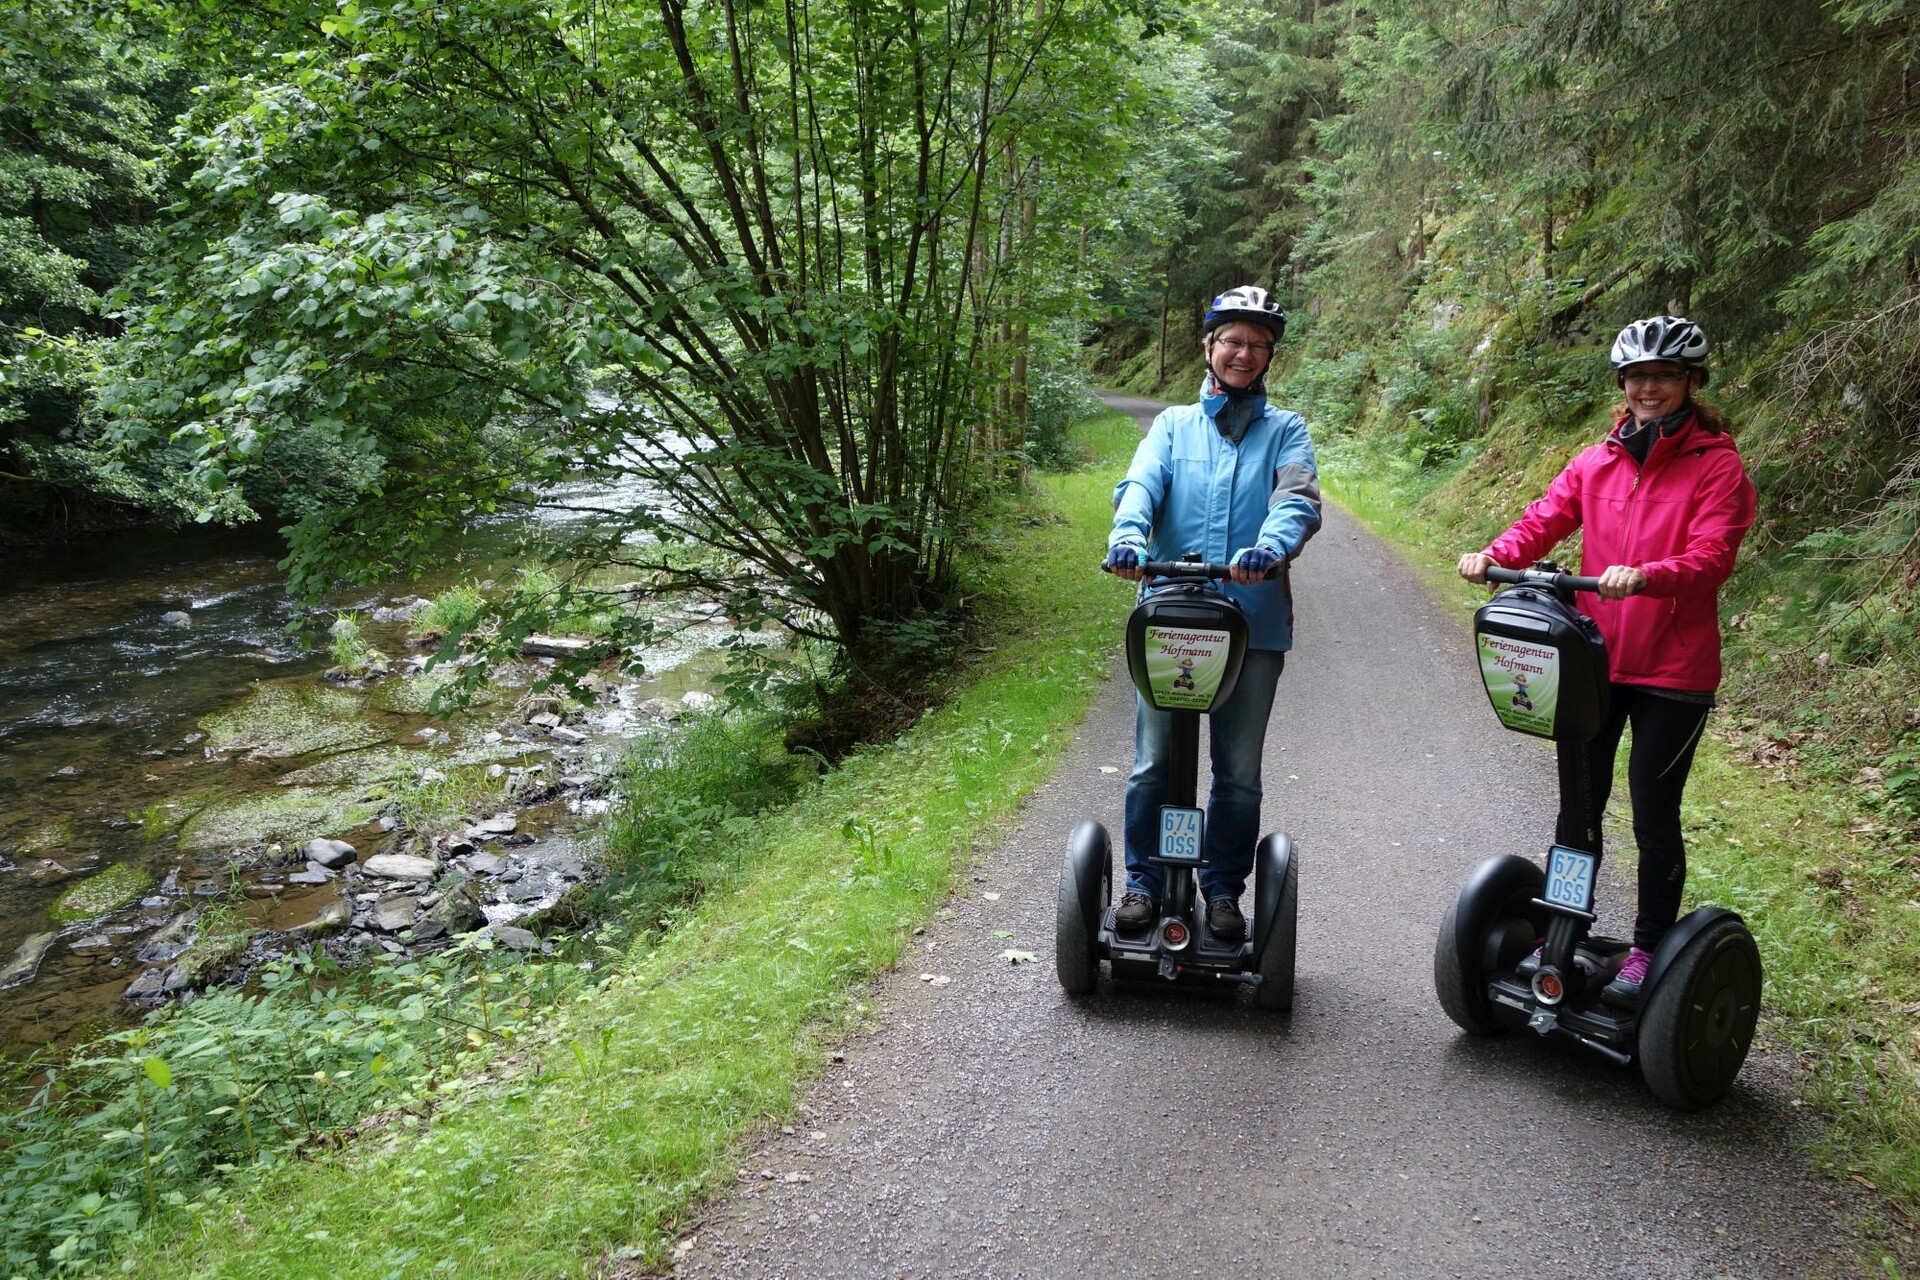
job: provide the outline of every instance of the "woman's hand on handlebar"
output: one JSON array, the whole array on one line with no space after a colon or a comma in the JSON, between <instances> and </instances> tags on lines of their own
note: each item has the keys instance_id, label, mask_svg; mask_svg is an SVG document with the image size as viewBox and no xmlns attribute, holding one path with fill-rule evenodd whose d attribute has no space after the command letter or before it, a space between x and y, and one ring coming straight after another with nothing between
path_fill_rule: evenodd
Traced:
<instances>
[{"instance_id":1,"label":"woman's hand on handlebar","mask_svg":"<svg viewBox=\"0 0 1920 1280\"><path fill-rule=\"evenodd\" d=\"M1644 591L1648 582L1646 575L1636 567L1624 565L1611 565L1599 576L1598 595L1608 599L1623 599Z\"/></svg>"},{"instance_id":2,"label":"woman's hand on handlebar","mask_svg":"<svg viewBox=\"0 0 1920 1280\"><path fill-rule=\"evenodd\" d=\"M1460 576L1467 581L1482 584L1487 582L1487 568L1497 566L1496 560L1482 552L1465 553L1460 557L1457 568Z\"/></svg>"},{"instance_id":3,"label":"woman's hand on handlebar","mask_svg":"<svg viewBox=\"0 0 1920 1280\"><path fill-rule=\"evenodd\" d=\"M1231 580L1237 584L1247 585L1262 581L1281 560L1279 554L1267 548L1256 546L1242 549L1230 560Z\"/></svg>"},{"instance_id":4,"label":"woman's hand on handlebar","mask_svg":"<svg viewBox=\"0 0 1920 1280\"><path fill-rule=\"evenodd\" d=\"M1131 581L1140 581L1144 575L1141 565L1142 558L1137 548L1127 545L1121 545L1110 548L1102 567L1106 571Z\"/></svg>"}]
</instances>

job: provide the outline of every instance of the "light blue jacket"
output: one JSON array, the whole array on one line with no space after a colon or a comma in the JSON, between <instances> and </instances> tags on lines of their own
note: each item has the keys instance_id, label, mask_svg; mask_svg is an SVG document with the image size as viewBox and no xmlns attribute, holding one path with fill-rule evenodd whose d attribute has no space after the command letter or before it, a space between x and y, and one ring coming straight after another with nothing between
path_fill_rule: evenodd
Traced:
<instances>
[{"instance_id":1,"label":"light blue jacket","mask_svg":"<svg viewBox=\"0 0 1920 1280\"><path fill-rule=\"evenodd\" d=\"M1216 423L1229 398L1204 391L1199 403L1167 408L1156 418L1137 449L1126 477L1116 486L1109 549L1128 544L1152 560L1174 560L1195 551L1207 562L1226 563L1243 548L1262 546L1277 553L1290 564L1321 525L1321 503L1313 445L1300 415L1273 407L1260 395L1229 416L1247 423L1236 443ZM1288 575L1284 574L1250 586L1221 584L1245 611L1253 649L1286 651L1292 643L1292 599Z\"/></svg>"}]
</instances>

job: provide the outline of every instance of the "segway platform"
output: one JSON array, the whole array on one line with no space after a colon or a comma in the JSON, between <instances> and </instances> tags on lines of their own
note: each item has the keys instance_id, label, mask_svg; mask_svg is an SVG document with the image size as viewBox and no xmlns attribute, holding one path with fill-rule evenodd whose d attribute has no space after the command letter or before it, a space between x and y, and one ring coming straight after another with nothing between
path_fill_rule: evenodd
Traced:
<instances>
[{"instance_id":1,"label":"segway platform","mask_svg":"<svg viewBox=\"0 0 1920 1280\"><path fill-rule=\"evenodd\" d=\"M1219 939L1210 932L1203 912L1192 926L1185 919L1168 917L1137 931L1123 932L1114 927L1114 910L1106 911L1100 936L1115 978L1152 978L1246 982L1251 978L1253 947L1250 939Z\"/></svg>"}]
</instances>

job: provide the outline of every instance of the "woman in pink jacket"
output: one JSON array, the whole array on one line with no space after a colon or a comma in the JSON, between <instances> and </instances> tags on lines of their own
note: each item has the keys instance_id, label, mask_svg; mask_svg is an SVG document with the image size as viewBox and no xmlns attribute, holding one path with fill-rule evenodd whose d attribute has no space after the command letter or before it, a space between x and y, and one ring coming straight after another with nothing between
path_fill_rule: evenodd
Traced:
<instances>
[{"instance_id":1,"label":"woman in pink jacket","mask_svg":"<svg viewBox=\"0 0 1920 1280\"><path fill-rule=\"evenodd\" d=\"M1716 593L1732 572L1740 542L1755 516L1755 491L1718 409L1692 398L1708 382L1706 335L1685 318L1659 316L1631 323L1616 337L1610 358L1625 399L1606 440L1579 453L1519 519L1484 550L1461 556L1457 571L1469 581L1485 582L1488 566L1524 567L1544 555L1576 528L1584 528L1581 574L1599 578L1599 592L1578 598L1606 639L1611 678L1610 717L1589 746L1596 853L1599 816L1610 794L1615 754L1625 725L1633 726L1628 778L1639 863L1639 901L1630 954L1604 996L1615 1003L1636 1003L1653 949L1678 916L1686 867L1679 808L1693 754L1722 675ZM1556 840L1586 848L1578 816L1561 812Z\"/></svg>"}]
</instances>

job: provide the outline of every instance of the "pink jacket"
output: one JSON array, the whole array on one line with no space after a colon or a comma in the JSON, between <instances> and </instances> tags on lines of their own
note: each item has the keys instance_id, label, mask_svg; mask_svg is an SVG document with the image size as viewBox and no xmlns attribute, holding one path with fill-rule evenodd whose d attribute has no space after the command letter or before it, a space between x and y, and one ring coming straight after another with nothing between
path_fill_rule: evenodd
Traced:
<instances>
[{"instance_id":1,"label":"pink jacket","mask_svg":"<svg viewBox=\"0 0 1920 1280\"><path fill-rule=\"evenodd\" d=\"M1547 553L1575 528L1585 527L1580 573L1594 577L1615 563L1639 568L1649 580L1643 592L1619 601L1580 592L1577 605L1598 623L1608 648L1614 682L1697 691L1716 690L1722 675L1716 591L1731 576L1740 542L1755 517L1756 493L1729 434L1710 430L1696 414L1677 431L1654 442L1644 465L1638 465L1614 435L1576 455L1548 489L1484 552L1506 568L1525 567Z\"/></svg>"}]
</instances>

